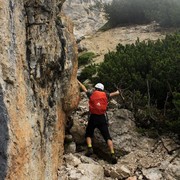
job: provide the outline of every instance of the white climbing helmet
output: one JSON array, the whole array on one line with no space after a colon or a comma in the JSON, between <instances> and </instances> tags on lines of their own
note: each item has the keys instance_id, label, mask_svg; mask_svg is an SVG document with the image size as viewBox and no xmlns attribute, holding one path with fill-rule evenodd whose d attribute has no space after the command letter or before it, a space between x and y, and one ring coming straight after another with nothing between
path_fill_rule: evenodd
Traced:
<instances>
[{"instance_id":1,"label":"white climbing helmet","mask_svg":"<svg viewBox=\"0 0 180 180\"><path fill-rule=\"evenodd\" d=\"M104 85L101 83L97 83L95 86L95 88L99 89L104 90Z\"/></svg>"}]
</instances>

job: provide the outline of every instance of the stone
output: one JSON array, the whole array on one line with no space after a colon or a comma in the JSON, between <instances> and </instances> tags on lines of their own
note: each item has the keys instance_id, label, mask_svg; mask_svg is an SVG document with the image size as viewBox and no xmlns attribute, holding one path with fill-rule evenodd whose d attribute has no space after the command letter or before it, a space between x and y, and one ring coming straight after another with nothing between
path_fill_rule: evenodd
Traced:
<instances>
[{"instance_id":1,"label":"stone","mask_svg":"<svg viewBox=\"0 0 180 180\"><path fill-rule=\"evenodd\" d=\"M163 179L162 172L157 168L152 168L148 169L144 169L142 170L143 174L147 179L152 180L162 180Z\"/></svg>"},{"instance_id":2,"label":"stone","mask_svg":"<svg viewBox=\"0 0 180 180\"><path fill-rule=\"evenodd\" d=\"M131 171L124 165L121 165L123 166L117 167L117 171L120 175L121 178L126 178L130 176L131 175Z\"/></svg>"},{"instance_id":3,"label":"stone","mask_svg":"<svg viewBox=\"0 0 180 180\"><path fill-rule=\"evenodd\" d=\"M69 154L64 156L64 158L67 164L72 166L76 167L81 163L80 159L75 156L71 153Z\"/></svg>"},{"instance_id":4,"label":"stone","mask_svg":"<svg viewBox=\"0 0 180 180\"><path fill-rule=\"evenodd\" d=\"M59 165L63 163L65 125L67 116L77 107L79 100L79 90L76 78L78 65L77 58L77 48L76 41L72 32L73 28L72 23L62 15L60 6L65 0L54 1L52 0L46 1L38 0L34 1L30 0L26 0L16 1L12 0L6 1L0 0L0 80L0 89L1 93L0 104L2 108L0 110L0 167L0 179L30 179L57 179L57 172Z\"/></svg>"},{"instance_id":5,"label":"stone","mask_svg":"<svg viewBox=\"0 0 180 180\"><path fill-rule=\"evenodd\" d=\"M73 138L71 134L67 134L66 136L65 134L65 140L64 138L65 143L69 143L73 141Z\"/></svg>"},{"instance_id":6,"label":"stone","mask_svg":"<svg viewBox=\"0 0 180 180\"><path fill-rule=\"evenodd\" d=\"M79 170L84 172L84 176L86 176L86 179L89 180L95 180L93 179L99 180L103 180L104 178L104 172L103 167L99 166L101 165L89 164L83 164L83 163L79 165L78 168ZM85 180L85 177L83 177L79 179L83 180L83 179Z\"/></svg>"},{"instance_id":7,"label":"stone","mask_svg":"<svg viewBox=\"0 0 180 180\"><path fill-rule=\"evenodd\" d=\"M129 177L125 180L137 180L137 177L135 176L131 177Z\"/></svg>"},{"instance_id":8,"label":"stone","mask_svg":"<svg viewBox=\"0 0 180 180\"><path fill-rule=\"evenodd\" d=\"M65 154L66 152L67 154L70 153L75 153L76 151L76 143L75 142L71 142L64 145Z\"/></svg>"},{"instance_id":9,"label":"stone","mask_svg":"<svg viewBox=\"0 0 180 180\"><path fill-rule=\"evenodd\" d=\"M75 120L73 126L70 130L70 132L72 135L74 140L77 144L81 144L85 142L85 127L82 121L81 122L79 118Z\"/></svg>"},{"instance_id":10,"label":"stone","mask_svg":"<svg viewBox=\"0 0 180 180\"><path fill-rule=\"evenodd\" d=\"M172 178L176 179L180 179L180 159L178 156L175 160L174 158L174 161L169 164L165 170L165 176L169 176L170 177L169 180L170 178L174 179Z\"/></svg>"}]
</instances>

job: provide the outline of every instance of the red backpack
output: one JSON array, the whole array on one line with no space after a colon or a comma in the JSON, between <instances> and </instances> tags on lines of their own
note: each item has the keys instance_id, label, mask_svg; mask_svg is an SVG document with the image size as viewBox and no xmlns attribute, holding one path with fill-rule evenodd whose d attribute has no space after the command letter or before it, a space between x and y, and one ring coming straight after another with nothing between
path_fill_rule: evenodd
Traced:
<instances>
[{"instance_id":1,"label":"red backpack","mask_svg":"<svg viewBox=\"0 0 180 180\"><path fill-rule=\"evenodd\" d=\"M106 93L102 91L97 91L95 90L90 97L89 102L89 109L91 114L94 114L101 115L106 113L108 103L108 99Z\"/></svg>"}]
</instances>

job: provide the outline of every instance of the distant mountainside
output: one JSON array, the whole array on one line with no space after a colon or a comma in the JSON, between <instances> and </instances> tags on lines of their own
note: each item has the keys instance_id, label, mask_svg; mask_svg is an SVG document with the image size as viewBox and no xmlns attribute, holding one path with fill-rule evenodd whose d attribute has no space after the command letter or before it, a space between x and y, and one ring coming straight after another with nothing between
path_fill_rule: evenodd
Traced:
<instances>
[{"instance_id":1,"label":"distant mountainside","mask_svg":"<svg viewBox=\"0 0 180 180\"><path fill-rule=\"evenodd\" d=\"M105 3L109 3L113 0L66 0L64 4L63 5L63 12L73 21L74 25L74 33L76 38L78 39L84 36L95 33L97 30L105 24L107 20L105 19L103 9L98 5L101 5Z\"/></svg>"},{"instance_id":2,"label":"distant mountainside","mask_svg":"<svg viewBox=\"0 0 180 180\"><path fill-rule=\"evenodd\" d=\"M116 46L120 43L123 45L135 43L138 37L140 41L146 41L151 40L155 41L158 39L164 39L165 36L168 32L164 30L161 30L159 26L154 21L153 23L144 25L137 25L122 27L118 27L111 29L108 30L104 32L98 32L95 34L89 37L82 40L81 41L79 45L82 49L87 49L87 51L92 52L96 54L96 58L93 58L93 62L99 63L104 61L104 55L110 51L114 51L116 50Z\"/></svg>"}]
</instances>

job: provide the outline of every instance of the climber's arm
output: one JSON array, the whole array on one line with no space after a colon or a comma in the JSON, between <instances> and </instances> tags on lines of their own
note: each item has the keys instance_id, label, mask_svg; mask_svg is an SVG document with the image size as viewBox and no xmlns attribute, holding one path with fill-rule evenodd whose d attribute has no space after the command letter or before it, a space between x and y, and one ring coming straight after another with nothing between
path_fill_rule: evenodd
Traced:
<instances>
[{"instance_id":1,"label":"climber's arm","mask_svg":"<svg viewBox=\"0 0 180 180\"><path fill-rule=\"evenodd\" d=\"M86 92L88 91L84 85L78 80L78 83L83 91Z\"/></svg>"},{"instance_id":2,"label":"climber's arm","mask_svg":"<svg viewBox=\"0 0 180 180\"><path fill-rule=\"evenodd\" d=\"M110 92L110 97L112 97L120 94L119 90L116 91L111 93Z\"/></svg>"}]
</instances>

